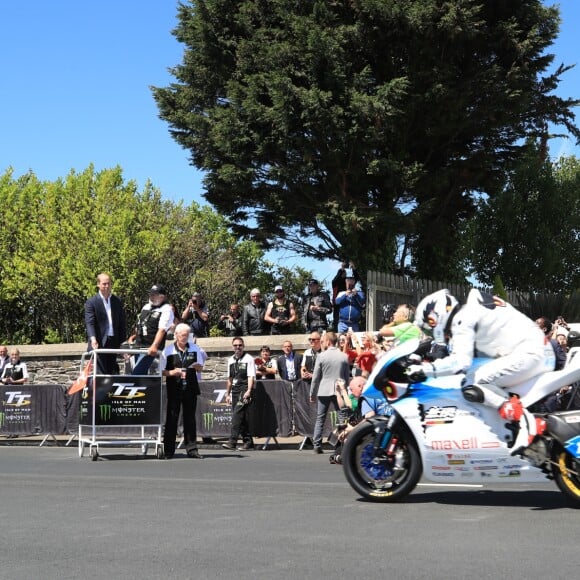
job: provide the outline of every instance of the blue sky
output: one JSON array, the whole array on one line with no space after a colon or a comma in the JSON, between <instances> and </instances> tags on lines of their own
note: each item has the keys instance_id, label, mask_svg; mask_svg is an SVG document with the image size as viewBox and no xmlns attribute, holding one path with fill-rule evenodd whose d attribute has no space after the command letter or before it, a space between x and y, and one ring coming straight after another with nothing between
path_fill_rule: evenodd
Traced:
<instances>
[{"instance_id":1,"label":"blue sky","mask_svg":"<svg viewBox=\"0 0 580 580\"><path fill-rule=\"evenodd\" d=\"M0 54L2 58L2 78L0 85L0 173L12 166L17 177L31 169L40 180L54 180L69 173L72 168L80 172L92 162L98 170L121 165L126 180L133 179L142 187L148 178L170 200L203 203L201 174L188 164L187 154L170 137L167 124L159 119L149 86L165 86L173 80L166 68L181 62L182 48L170 33L176 23L177 3L172 0L28 0L21 2L6 0L0 4ZM563 20L560 36L552 50L556 55L555 63L574 64L578 62L578 33L580 22L580 0L559 1ZM312 262L290 255L270 256L282 260L286 266L300 265L313 270L320 279L329 283L339 264L334 262ZM580 97L580 66L565 75L558 92L563 96ZM551 147L551 155L579 154L572 141L559 141Z\"/></svg>"}]
</instances>

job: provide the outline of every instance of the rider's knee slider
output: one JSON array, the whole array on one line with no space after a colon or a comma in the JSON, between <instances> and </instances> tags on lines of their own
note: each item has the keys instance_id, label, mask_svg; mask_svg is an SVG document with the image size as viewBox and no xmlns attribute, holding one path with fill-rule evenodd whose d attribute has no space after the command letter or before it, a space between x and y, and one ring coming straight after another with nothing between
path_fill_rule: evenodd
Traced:
<instances>
[{"instance_id":1,"label":"rider's knee slider","mask_svg":"<svg viewBox=\"0 0 580 580\"><path fill-rule=\"evenodd\" d=\"M475 403L484 403L484 394L482 390L478 386L474 385L469 385L462 388L462 392L465 399L470 402Z\"/></svg>"}]
</instances>

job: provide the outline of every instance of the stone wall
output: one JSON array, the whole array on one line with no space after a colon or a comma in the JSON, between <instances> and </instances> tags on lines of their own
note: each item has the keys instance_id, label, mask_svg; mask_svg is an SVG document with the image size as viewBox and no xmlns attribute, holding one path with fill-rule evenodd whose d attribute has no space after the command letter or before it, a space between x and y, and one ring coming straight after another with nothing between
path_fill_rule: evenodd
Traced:
<instances>
[{"instance_id":1,"label":"stone wall","mask_svg":"<svg viewBox=\"0 0 580 580\"><path fill-rule=\"evenodd\" d=\"M23 357L22 361L26 362L29 373L30 382L36 384L60 384L67 385L72 383L78 376L80 368L80 357L76 356L72 357L60 357L57 359L35 359ZM202 375L203 380L223 380L226 376L227 362L228 356L219 356L210 355L205 365Z\"/></svg>"},{"instance_id":2,"label":"stone wall","mask_svg":"<svg viewBox=\"0 0 580 580\"><path fill-rule=\"evenodd\" d=\"M82 355L85 351L86 344L75 344L49 345L27 345L17 346L21 353L21 358L27 365L30 377L30 382L37 384L61 384L68 385L78 376ZM226 377L227 359L232 355L231 338L209 338L198 340L198 344L209 354L202 376L203 380L222 380ZM308 346L306 335L290 335L283 336L243 337L246 344L246 351L254 356L258 356L262 345L268 345L272 350L272 356L276 357L282 354L281 344L288 339L292 341L295 351L301 354Z\"/></svg>"}]
</instances>

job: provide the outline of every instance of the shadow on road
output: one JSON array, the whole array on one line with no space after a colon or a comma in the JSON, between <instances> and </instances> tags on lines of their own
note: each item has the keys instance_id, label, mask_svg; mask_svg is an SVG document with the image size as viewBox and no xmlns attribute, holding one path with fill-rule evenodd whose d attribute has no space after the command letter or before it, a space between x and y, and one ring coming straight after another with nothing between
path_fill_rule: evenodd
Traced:
<instances>
[{"instance_id":1,"label":"shadow on road","mask_svg":"<svg viewBox=\"0 0 580 580\"><path fill-rule=\"evenodd\" d=\"M515 491L478 490L468 491L454 491L415 492L396 503L403 504L413 504L434 503L446 505L463 506L527 507L533 510L549 510L578 508L579 506L573 505L560 491L545 491L537 490ZM369 502L361 497L360 502Z\"/></svg>"}]
</instances>

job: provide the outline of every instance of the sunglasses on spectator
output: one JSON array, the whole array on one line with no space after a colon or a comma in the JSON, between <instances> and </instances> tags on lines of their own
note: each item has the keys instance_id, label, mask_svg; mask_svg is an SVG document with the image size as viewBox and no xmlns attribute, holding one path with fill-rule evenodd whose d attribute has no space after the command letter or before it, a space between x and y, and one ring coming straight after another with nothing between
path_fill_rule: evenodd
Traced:
<instances>
[{"instance_id":1,"label":"sunglasses on spectator","mask_svg":"<svg viewBox=\"0 0 580 580\"><path fill-rule=\"evenodd\" d=\"M320 338L309 338L308 341L311 342L317 342L321 340Z\"/></svg>"}]
</instances>

